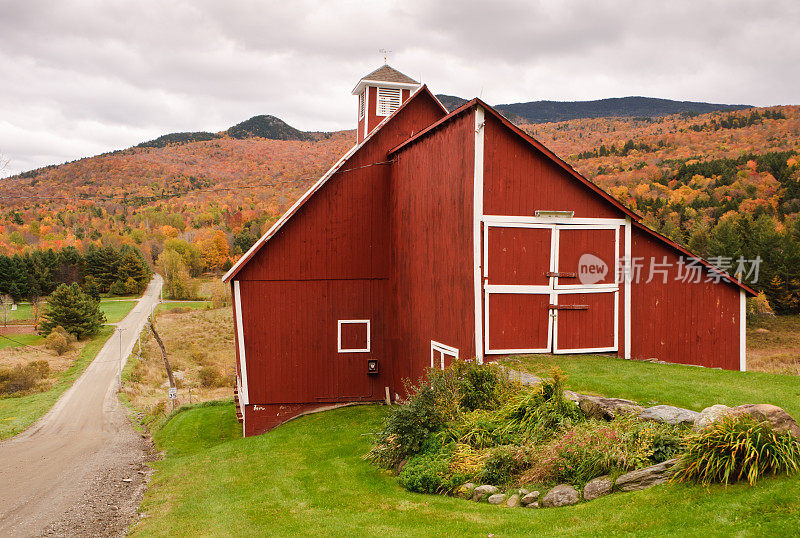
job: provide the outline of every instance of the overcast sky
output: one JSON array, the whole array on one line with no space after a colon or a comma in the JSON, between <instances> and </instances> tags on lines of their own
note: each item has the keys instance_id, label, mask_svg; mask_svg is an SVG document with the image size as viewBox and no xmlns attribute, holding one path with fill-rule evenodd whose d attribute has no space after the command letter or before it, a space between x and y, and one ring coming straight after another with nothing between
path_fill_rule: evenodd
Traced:
<instances>
[{"instance_id":1,"label":"overcast sky","mask_svg":"<svg viewBox=\"0 0 800 538\"><path fill-rule=\"evenodd\" d=\"M358 79L384 62L377 49L392 49L389 64L429 85L434 92L469 97L480 96L491 104L538 100L583 100L633 95L754 105L797 104L800 85L800 3L796 0L586 1L451 1L418 0L349 2L217 0L0 0L0 153L9 158L3 175L129 146L172 131L219 131L256 114L272 114L303 130L333 130L355 128L356 98L349 94Z\"/></svg>"}]
</instances>

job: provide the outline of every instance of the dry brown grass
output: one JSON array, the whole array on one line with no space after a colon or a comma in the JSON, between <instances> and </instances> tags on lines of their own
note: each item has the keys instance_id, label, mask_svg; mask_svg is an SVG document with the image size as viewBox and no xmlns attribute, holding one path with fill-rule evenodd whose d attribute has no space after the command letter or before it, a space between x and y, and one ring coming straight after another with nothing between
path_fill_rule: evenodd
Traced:
<instances>
[{"instance_id":1,"label":"dry brown grass","mask_svg":"<svg viewBox=\"0 0 800 538\"><path fill-rule=\"evenodd\" d=\"M214 309L166 311L157 314L156 328L165 346L169 360L175 376L178 389L177 405L195 402L232 398L235 379L235 363L232 313L230 307ZM141 360L136 360L136 346L132 357L123 391L133 406L150 414L170 409L166 369L158 346L148 328L141 334L142 354ZM215 386L204 386L203 379L208 381L209 377L219 379Z\"/></svg>"},{"instance_id":2,"label":"dry brown grass","mask_svg":"<svg viewBox=\"0 0 800 538\"><path fill-rule=\"evenodd\" d=\"M771 316L762 318L758 321L748 325L747 334L747 362L748 370L782 374L800 375L800 315L792 316Z\"/></svg>"},{"instance_id":3,"label":"dry brown grass","mask_svg":"<svg viewBox=\"0 0 800 538\"><path fill-rule=\"evenodd\" d=\"M50 389L58 380L63 372L67 370L79 356L81 351L89 340L71 343L70 349L60 356L53 351L45 347L44 343L37 345L29 345L13 347L0 348L0 369L11 369L19 365L23 366L35 361L46 361L49 366L49 374L46 379L41 379L36 387L35 392L42 392Z\"/></svg>"}]
</instances>

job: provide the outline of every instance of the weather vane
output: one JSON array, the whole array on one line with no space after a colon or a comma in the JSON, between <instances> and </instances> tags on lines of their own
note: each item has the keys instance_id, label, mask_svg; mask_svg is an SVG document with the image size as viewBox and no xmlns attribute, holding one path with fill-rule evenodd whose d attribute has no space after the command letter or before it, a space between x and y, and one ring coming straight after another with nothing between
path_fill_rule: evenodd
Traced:
<instances>
[{"instance_id":1,"label":"weather vane","mask_svg":"<svg viewBox=\"0 0 800 538\"><path fill-rule=\"evenodd\" d=\"M392 51L387 49L379 49L379 51L378 52L384 56L384 62L387 66L388 64L388 55L391 54Z\"/></svg>"}]
</instances>

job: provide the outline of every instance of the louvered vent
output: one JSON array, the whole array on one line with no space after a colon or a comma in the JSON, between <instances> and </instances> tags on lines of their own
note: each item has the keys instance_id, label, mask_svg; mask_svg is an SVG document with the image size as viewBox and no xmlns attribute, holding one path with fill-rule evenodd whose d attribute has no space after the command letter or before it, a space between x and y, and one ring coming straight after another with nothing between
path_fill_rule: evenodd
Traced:
<instances>
[{"instance_id":1,"label":"louvered vent","mask_svg":"<svg viewBox=\"0 0 800 538\"><path fill-rule=\"evenodd\" d=\"M365 101L366 89L359 94L359 119L363 118L365 114Z\"/></svg>"},{"instance_id":2,"label":"louvered vent","mask_svg":"<svg viewBox=\"0 0 800 538\"><path fill-rule=\"evenodd\" d=\"M378 88L377 97L377 109L376 114L379 116L388 116L398 109L401 103L401 90L392 88Z\"/></svg>"}]
</instances>

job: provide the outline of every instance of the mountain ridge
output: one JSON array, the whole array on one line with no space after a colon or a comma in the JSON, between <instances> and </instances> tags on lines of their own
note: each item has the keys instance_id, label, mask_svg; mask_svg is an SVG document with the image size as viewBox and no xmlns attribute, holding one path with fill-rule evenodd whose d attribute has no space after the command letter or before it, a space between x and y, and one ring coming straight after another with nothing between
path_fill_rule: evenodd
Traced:
<instances>
[{"instance_id":1,"label":"mountain ridge","mask_svg":"<svg viewBox=\"0 0 800 538\"><path fill-rule=\"evenodd\" d=\"M725 112L753 108L753 105L712 103L697 101L682 101L667 99L637 96L628 96L584 101L561 101L545 100L494 105L494 107L512 120L528 123L547 123L580 119L612 117L640 117L655 118L676 114L697 115L720 111ZM450 112L468 101L458 96L440 94L436 96Z\"/></svg>"}]
</instances>

